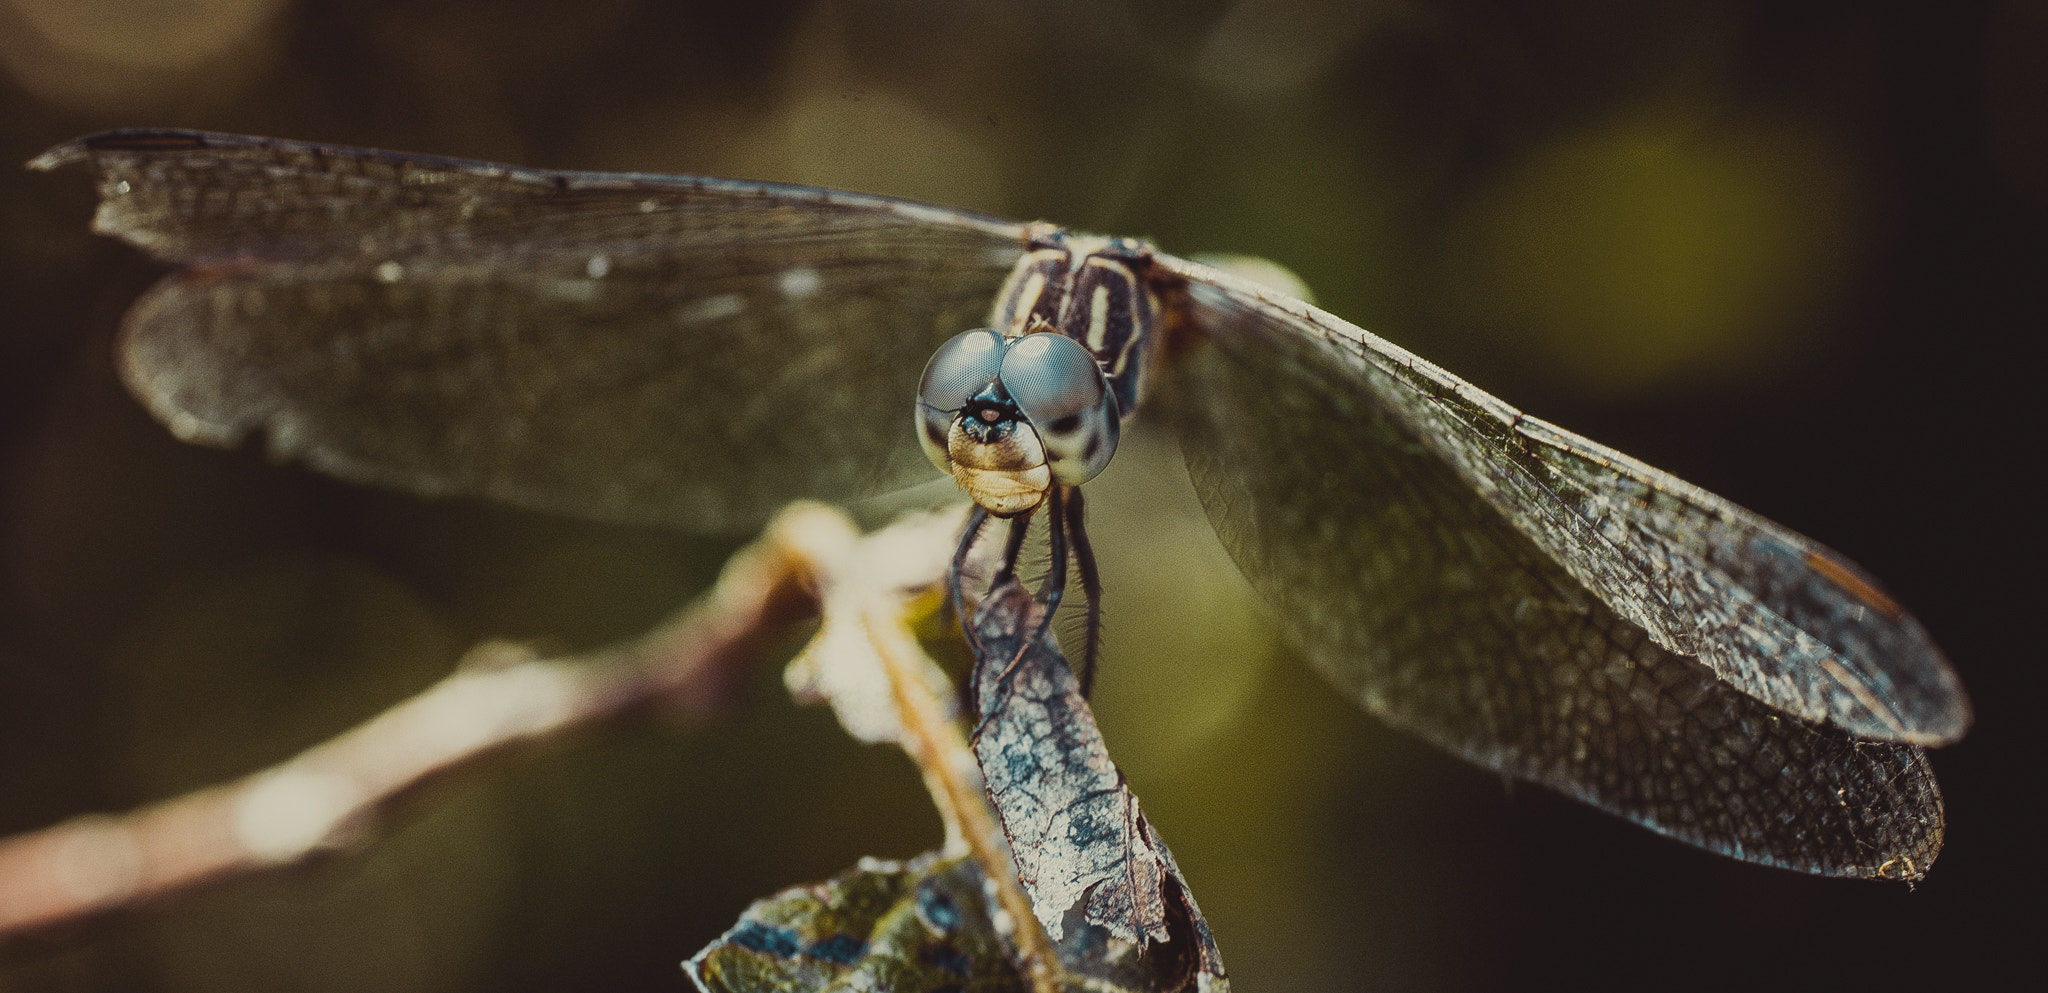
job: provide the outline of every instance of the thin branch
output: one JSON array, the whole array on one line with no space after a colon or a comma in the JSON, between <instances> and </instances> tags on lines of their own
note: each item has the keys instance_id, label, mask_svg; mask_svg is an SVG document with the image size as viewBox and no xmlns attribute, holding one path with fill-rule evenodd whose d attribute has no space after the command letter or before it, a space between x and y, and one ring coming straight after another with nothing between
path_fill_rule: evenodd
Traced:
<instances>
[{"instance_id":1,"label":"thin branch","mask_svg":"<svg viewBox=\"0 0 2048 993\"><path fill-rule=\"evenodd\" d=\"M808 592L810 557L795 546L787 516L729 562L714 588L675 618L634 642L576 655L541 659L522 646L492 641L471 650L453 674L366 722L269 769L119 815L88 815L0 842L0 938L155 901L209 883L293 865L316 853L358 842L377 818L427 782L461 770L511 747L546 740L655 708L696 714L713 708L725 686L773 632L817 609Z\"/></svg>"},{"instance_id":2,"label":"thin branch","mask_svg":"<svg viewBox=\"0 0 2048 993\"><path fill-rule=\"evenodd\" d=\"M653 708L695 713L710 710L734 675L774 633L801 616L822 615L821 633L788 670L793 693L831 703L848 732L863 740L895 742L917 763L945 824L948 850L969 852L995 886L996 921L1015 949L1017 966L1037 993L1061 991L1064 977L1053 945L1033 913L984 790L980 769L950 706L955 697L941 669L919 648L910 619L933 608L958 528L957 515L916 516L862 539L842 513L801 503L779 515L760 540L733 556L715 586L672 620L634 642L580 654L545 659L518 645L493 642L475 647L448 678L364 723L268 770L119 815L90 815L0 842L0 941L37 929L150 903L203 885L298 864L316 853L361 841L376 820L422 787L514 746L546 741Z\"/></svg>"},{"instance_id":3,"label":"thin branch","mask_svg":"<svg viewBox=\"0 0 2048 993\"><path fill-rule=\"evenodd\" d=\"M986 793L979 764L952 709L957 697L942 671L920 647L910 626L921 605L928 611L937 605L936 580L944 575L960 524L958 514L935 515L922 524L910 521L858 540L844 517L815 523L837 532L806 543L806 548L835 551L816 560L824 624L811 649L791 665L792 692L832 703L844 727L859 739L896 742L917 764L944 823L949 851L967 851L993 883L997 927L1011 943L1014 964L1036 993L1056 993L1067 988L1067 976L1018 876L1005 836Z\"/></svg>"}]
</instances>

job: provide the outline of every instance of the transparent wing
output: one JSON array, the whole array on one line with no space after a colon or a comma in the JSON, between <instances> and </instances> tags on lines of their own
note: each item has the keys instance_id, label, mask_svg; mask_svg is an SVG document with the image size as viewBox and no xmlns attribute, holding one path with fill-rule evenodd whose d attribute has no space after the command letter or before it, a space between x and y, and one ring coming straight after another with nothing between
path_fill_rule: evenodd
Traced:
<instances>
[{"instance_id":1,"label":"transparent wing","mask_svg":"<svg viewBox=\"0 0 2048 993\"><path fill-rule=\"evenodd\" d=\"M1476 763L1541 782L1673 836L1745 859L1835 875L1918 877L1941 846L1941 801L1918 741L1958 735L1968 712L1952 675L1918 626L1831 552L1687 485L1522 416L1464 383L1325 313L1194 263L1162 257L1161 264L1187 278L1183 303L1195 340L1180 342L1160 393L1212 522L1292 639L1371 710ZM1843 659L1874 647L1894 654Z\"/></svg>"},{"instance_id":2,"label":"transparent wing","mask_svg":"<svg viewBox=\"0 0 2048 993\"><path fill-rule=\"evenodd\" d=\"M1611 449L1534 418L1523 418L1513 426L1522 443L1509 453L1530 479L1588 520L1608 543L1665 583L1666 595L1675 608L1700 618L1699 651L1717 670L1734 674L1737 685L1767 700L1798 699L1797 713L1824 719L1866 737L1935 746L1960 739L1971 722L1971 710L1959 678L1922 626L1870 577L1840 554L1682 480Z\"/></svg>"},{"instance_id":3,"label":"transparent wing","mask_svg":"<svg viewBox=\"0 0 2048 993\"><path fill-rule=\"evenodd\" d=\"M157 130L99 135L52 149L31 166L81 165L98 172L102 202L94 227L178 267L131 309L123 329L123 373L155 414L188 440L231 446L260 431L274 452L352 480L431 493L484 495L548 511L701 530L753 525L791 497L860 498L930 478L909 424L922 363L944 338L981 323L1022 243L1023 227L942 208L820 189L694 178L556 172L255 138Z\"/></svg>"}]
</instances>

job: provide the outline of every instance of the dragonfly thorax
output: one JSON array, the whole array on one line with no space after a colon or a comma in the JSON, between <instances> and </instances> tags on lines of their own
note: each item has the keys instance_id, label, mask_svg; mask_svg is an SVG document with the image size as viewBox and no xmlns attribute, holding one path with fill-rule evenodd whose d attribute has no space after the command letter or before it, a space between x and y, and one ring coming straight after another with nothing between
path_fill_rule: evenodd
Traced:
<instances>
[{"instance_id":1,"label":"dragonfly thorax","mask_svg":"<svg viewBox=\"0 0 2048 993\"><path fill-rule=\"evenodd\" d=\"M1118 402L1120 419L1133 415L1142 397L1147 357L1154 340L1159 305L1146 276L1152 257L1142 245L1124 239L1071 235L1057 231L1034 239L1034 247L1016 262L992 310L989 325L1011 338L1052 330L1083 345L1101 367Z\"/></svg>"}]
</instances>

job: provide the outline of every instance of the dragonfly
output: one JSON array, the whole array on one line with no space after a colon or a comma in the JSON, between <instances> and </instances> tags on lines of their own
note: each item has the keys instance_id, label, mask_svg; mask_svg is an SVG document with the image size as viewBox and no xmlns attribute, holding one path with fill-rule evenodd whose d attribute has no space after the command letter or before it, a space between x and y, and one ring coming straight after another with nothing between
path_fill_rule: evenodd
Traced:
<instances>
[{"instance_id":1,"label":"dragonfly","mask_svg":"<svg viewBox=\"0 0 2048 993\"><path fill-rule=\"evenodd\" d=\"M1913 880L1926 873L1943 841L1942 799L1924 749L1962 736L1971 710L1957 675L1917 619L1844 556L1698 487L1514 408L1384 339L1268 286L1144 244L875 195L767 182L550 170L196 131L128 130L81 138L46 152L32 168L86 168L99 182L96 228L173 267L124 317L118 362L131 391L183 440L229 447L259 436L274 454L351 481L430 494L490 497L542 511L699 531L747 528L796 497L851 501L930 481L938 464L979 501L962 556L987 517L1045 514L1078 551L1094 640L1097 590L1079 488L1110 457L1122 420L1138 413L1173 430L1210 523L1290 644L1370 712L1480 766L1547 786L1682 841L1744 860L1826 875Z\"/></svg>"}]
</instances>

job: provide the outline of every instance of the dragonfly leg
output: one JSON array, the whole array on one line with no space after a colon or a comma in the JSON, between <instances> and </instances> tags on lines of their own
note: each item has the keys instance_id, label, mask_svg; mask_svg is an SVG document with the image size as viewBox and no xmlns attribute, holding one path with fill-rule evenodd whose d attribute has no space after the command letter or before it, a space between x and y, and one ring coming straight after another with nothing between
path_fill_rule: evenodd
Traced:
<instances>
[{"instance_id":1,"label":"dragonfly leg","mask_svg":"<svg viewBox=\"0 0 2048 993\"><path fill-rule=\"evenodd\" d=\"M1071 487L1059 486L1051 490L1048 520L1050 527L1051 561L1049 570L1040 593L1045 608L1032 636L1020 645L1020 656L1046 637L1053 617L1062 599L1066 582L1069 557L1069 548L1067 537L1065 498Z\"/></svg>"},{"instance_id":2,"label":"dragonfly leg","mask_svg":"<svg viewBox=\"0 0 2048 993\"><path fill-rule=\"evenodd\" d=\"M986 508L976 506L970 516L965 533L955 555L949 575L949 593L955 614L972 651L978 658L982 652L982 645L974 626L970 622L965 612L962 576L967 559L981 530L985 527L991 516ZM1030 515L1010 519L1005 546L996 571L992 576L989 585L990 591L1013 578L1028 532ZM971 677L965 689L969 696L965 702L970 710L979 693L977 681Z\"/></svg>"},{"instance_id":3,"label":"dragonfly leg","mask_svg":"<svg viewBox=\"0 0 2048 993\"><path fill-rule=\"evenodd\" d=\"M1081 665L1077 673L1080 692L1084 699L1090 695L1098 658L1101 614L1100 601L1101 586L1095 558L1085 530L1083 496L1078 486L1071 491L1065 527L1072 545L1086 602L1085 637Z\"/></svg>"},{"instance_id":4,"label":"dragonfly leg","mask_svg":"<svg viewBox=\"0 0 2048 993\"><path fill-rule=\"evenodd\" d=\"M1063 596L1069 557L1067 534L1068 511L1065 497L1079 493L1071 487L1056 487L1051 492L1049 514L1052 564L1038 597L1046 607L1030 636L1020 641L1017 654L997 676L998 684L1004 682L1033 647L1042 643L1049 631L1052 618ZM1000 564L990 583L991 590L1013 579L1028 532L1030 515L1013 518ZM987 512L978 506L974 517L970 518L969 535L965 537L954 561L951 592L954 598L956 613L964 616L959 575L964 566L975 532L986 522ZM979 640L963 620L963 627L977 656L982 652ZM975 700L980 697L978 685L970 691ZM1086 568L1092 578L1093 562L1091 555Z\"/></svg>"},{"instance_id":5,"label":"dragonfly leg","mask_svg":"<svg viewBox=\"0 0 2048 993\"><path fill-rule=\"evenodd\" d=\"M979 652L978 641L965 613L962 585L962 574L965 563L980 533L990 516L986 508L976 505L970 515L963 535L948 572L948 593L956 618L972 647Z\"/></svg>"},{"instance_id":6,"label":"dragonfly leg","mask_svg":"<svg viewBox=\"0 0 2048 993\"><path fill-rule=\"evenodd\" d=\"M1030 517L1029 514L1011 519L1010 528L1002 557L997 571L993 574L989 586L991 590L1005 582L1013 576L1027 536Z\"/></svg>"}]
</instances>

